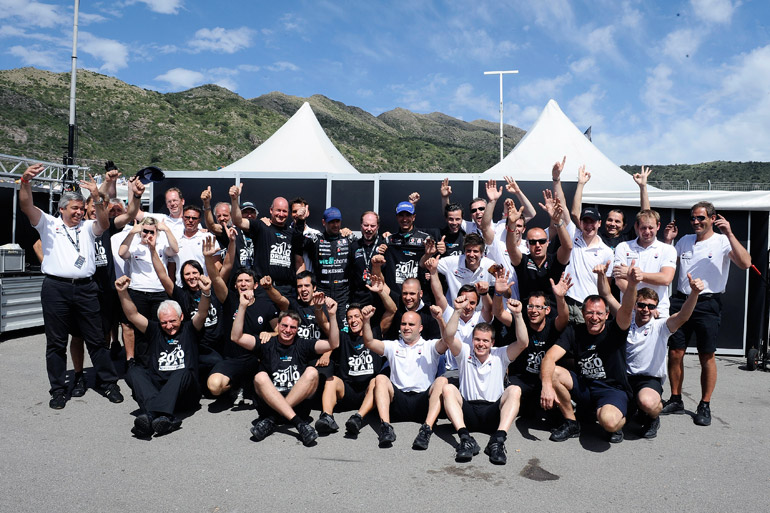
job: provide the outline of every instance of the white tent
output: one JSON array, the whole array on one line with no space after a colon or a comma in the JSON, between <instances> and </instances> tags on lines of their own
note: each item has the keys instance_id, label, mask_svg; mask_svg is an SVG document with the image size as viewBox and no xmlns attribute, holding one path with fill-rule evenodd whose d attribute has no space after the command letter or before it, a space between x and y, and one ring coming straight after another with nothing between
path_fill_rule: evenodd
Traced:
<instances>
[{"instance_id":1,"label":"white tent","mask_svg":"<svg viewBox=\"0 0 770 513\"><path fill-rule=\"evenodd\" d=\"M562 179L566 181L576 181L579 166L585 165L587 171L591 173L591 178L584 190L585 199L592 191L607 191L636 193L638 198L638 187L631 176L614 163L593 145L562 111L552 98L531 128L510 153L502 161L483 173L484 177L501 177L506 175L522 181L550 181L553 164L567 157Z\"/></svg>"},{"instance_id":2,"label":"white tent","mask_svg":"<svg viewBox=\"0 0 770 513\"><path fill-rule=\"evenodd\" d=\"M267 140L246 156L223 168L218 172L263 173L359 173L356 169L350 164L329 139L317 119L309 103L305 102L291 118Z\"/></svg>"}]
</instances>

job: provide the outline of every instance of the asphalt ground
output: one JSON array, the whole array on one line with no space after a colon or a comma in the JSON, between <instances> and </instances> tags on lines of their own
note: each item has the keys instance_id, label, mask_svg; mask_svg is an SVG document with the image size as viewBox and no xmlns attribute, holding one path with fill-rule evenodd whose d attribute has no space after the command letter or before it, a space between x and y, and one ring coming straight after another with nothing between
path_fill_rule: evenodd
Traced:
<instances>
[{"instance_id":1,"label":"asphalt ground","mask_svg":"<svg viewBox=\"0 0 770 513\"><path fill-rule=\"evenodd\" d=\"M446 419L439 420L428 451L418 452L410 448L419 425L410 423L394 423L398 439L391 449L377 448L377 421L371 417L357 439L346 438L342 432L319 438L317 445L307 448L300 443L293 428L283 427L262 442L251 442L249 428L256 414L252 407L219 408L210 400L202 400L201 409L184 419L182 429L160 438L140 440L130 434L137 408L124 381L119 382L127 400L115 405L90 388L84 397L71 399L63 410L50 410L44 359L45 343L42 333L25 332L0 341L0 512L67 512L178 511L188 512L309 511L645 511L766 511L766 490L769 484L770 373L745 371L743 358L717 357L719 379L712 403L713 424L709 427L696 426L691 419L699 398L699 369L696 356L685 357L685 415L665 416L657 439L641 439L628 424L624 443L610 446L597 425L585 426L580 437L560 443L550 442L547 423L519 418L508 434L508 465L494 467L482 452L469 463L454 462L456 435ZM334 415L342 427L350 412ZM478 443L484 448L489 436L477 433Z\"/></svg>"}]
</instances>

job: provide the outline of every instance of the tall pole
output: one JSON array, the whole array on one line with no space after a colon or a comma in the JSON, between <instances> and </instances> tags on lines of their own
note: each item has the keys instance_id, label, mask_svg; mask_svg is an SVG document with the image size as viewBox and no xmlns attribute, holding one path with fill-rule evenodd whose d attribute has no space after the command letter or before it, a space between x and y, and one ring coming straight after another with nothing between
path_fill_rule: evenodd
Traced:
<instances>
[{"instance_id":1,"label":"tall pole","mask_svg":"<svg viewBox=\"0 0 770 513\"><path fill-rule=\"evenodd\" d=\"M76 113L76 80L77 58L77 44L78 26L79 0L75 0L74 5L73 40L73 44L71 66L71 80L70 95L69 114L67 154L64 160L64 164L72 166L75 162ZM72 178L72 168L66 170L68 180Z\"/></svg>"},{"instance_id":2,"label":"tall pole","mask_svg":"<svg viewBox=\"0 0 770 513\"><path fill-rule=\"evenodd\" d=\"M503 74L517 74L519 70L509 70L507 71L488 71L483 73L486 75L490 75L499 74L500 104L500 161L502 161L504 157L504 146L503 148L504 135L503 130L504 126L503 121Z\"/></svg>"}]
</instances>

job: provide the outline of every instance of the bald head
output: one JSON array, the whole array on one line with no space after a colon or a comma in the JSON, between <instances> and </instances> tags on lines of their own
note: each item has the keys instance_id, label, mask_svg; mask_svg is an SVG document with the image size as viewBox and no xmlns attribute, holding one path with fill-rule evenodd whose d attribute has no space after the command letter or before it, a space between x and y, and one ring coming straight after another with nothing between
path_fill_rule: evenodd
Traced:
<instances>
[{"instance_id":1,"label":"bald head","mask_svg":"<svg viewBox=\"0 0 770 513\"><path fill-rule=\"evenodd\" d=\"M289 215L289 208L288 201L283 197L276 197L273 201L270 209L271 219L271 224L283 227Z\"/></svg>"}]
</instances>

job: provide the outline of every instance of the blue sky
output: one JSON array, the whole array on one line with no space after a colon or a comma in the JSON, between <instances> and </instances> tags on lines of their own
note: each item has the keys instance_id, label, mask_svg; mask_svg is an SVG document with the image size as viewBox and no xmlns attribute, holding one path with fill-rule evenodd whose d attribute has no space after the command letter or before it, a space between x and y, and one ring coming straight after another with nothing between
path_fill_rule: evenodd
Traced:
<instances>
[{"instance_id":1,"label":"blue sky","mask_svg":"<svg viewBox=\"0 0 770 513\"><path fill-rule=\"evenodd\" d=\"M565 0L430 1L301 1L83 0L80 5L78 65L136 85L166 93L214 82L249 99L273 91L305 97L318 93L377 115L398 106L422 113L437 111L469 121L477 119L499 120L499 78L483 75L483 71L518 69L520 74L506 76L504 84L504 121L527 130L550 98L554 99L581 130L593 126L593 142L618 164L694 163L713 160L770 161L770 3L766 0L683 0L675 1L595 0L588 2ZM55 71L70 70L73 1L0 0L0 69L32 66Z\"/></svg>"}]
</instances>

